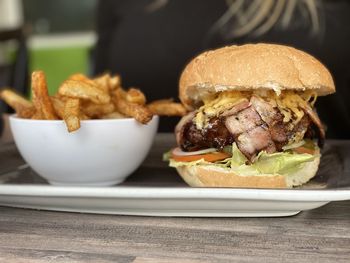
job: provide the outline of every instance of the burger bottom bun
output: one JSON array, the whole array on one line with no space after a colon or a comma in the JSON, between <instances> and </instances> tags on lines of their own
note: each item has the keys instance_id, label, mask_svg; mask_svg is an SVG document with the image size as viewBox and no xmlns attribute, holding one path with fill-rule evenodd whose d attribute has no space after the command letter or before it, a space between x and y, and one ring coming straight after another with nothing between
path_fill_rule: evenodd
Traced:
<instances>
[{"instance_id":1,"label":"burger bottom bun","mask_svg":"<svg viewBox=\"0 0 350 263\"><path fill-rule=\"evenodd\" d=\"M214 166L207 165L185 166L177 167L177 170L186 183L193 187L229 187L252 188L289 188L301 185L307 182L316 175L320 161L320 154L311 162L307 162L302 169L288 175L270 174L247 176L238 174L226 169Z\"/></svg>"}]
</instances>

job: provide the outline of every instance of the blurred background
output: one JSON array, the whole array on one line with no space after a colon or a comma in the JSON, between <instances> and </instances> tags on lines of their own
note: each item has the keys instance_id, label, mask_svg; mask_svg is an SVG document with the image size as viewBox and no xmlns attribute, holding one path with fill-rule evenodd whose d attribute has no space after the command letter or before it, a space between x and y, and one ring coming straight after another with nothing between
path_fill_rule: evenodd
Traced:
<instances>
[{"instance_id":1,"label":"blurred background","mask_svg":"<svg viewBox=\"0 0 350 263\"><path fill-rule=\"evenodd\" d=\"M36 0L0 0L0 32L8 31L9 37L9 41L1 41L0 52L0 64L10 66L15 58L15 53L21 44L21 40L26 42L27 58L21 57L23 60L27 59L29 73L30 72L37 69L43 69L47 75L48 79L49 89L53 92L64 79L71 74L75 72L81 72L88 73L90 70L89 53L96 42L95 25L95 14L96 0L71 1L67 0L54 1ZM9 31L15 31L20 30L23 32L12 32L12 37ZM7 81L2 78L2 84Z\"/></svg>"},{"instance_id":2,"label":"blurred background","mask_svg":"<svg viewBox=\"0 0 350 263\"><path fill-rule=\"evenodd\" d=\"M182 69L191 58L202 51L226 45L262 42L287 44L306 51L320 59L330 70L334 77L337 89L336 94L319 99L317 105L320 116L328 128L327 138L350 138L350 105L347 101L350 97L350 1L342 0L199 0L79 0L72 1L66 0L53 1L36 0L0 0L0 87L9 86L28 96L30 72L37 69L45 70L50 93L54 93L61 82L73 73L81 72L91 76L105 72L120 73L125 87L135 86L141 88L150 100L173 97L177 98L178 79ZM162 118L160 131L172 131L179 118ZM5 105L1 104L1 112L12 112Z\"/></svg>"}]
</instances>

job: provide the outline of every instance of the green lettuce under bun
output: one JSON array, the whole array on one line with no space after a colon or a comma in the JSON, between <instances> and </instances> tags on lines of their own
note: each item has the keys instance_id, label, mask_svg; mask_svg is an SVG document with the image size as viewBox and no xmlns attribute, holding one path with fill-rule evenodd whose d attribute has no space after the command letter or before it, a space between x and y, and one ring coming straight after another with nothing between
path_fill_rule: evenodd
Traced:
<instances>
[{"instance_id":1,"label":"green lettuce under bun","mask_svg":"<svg viewBox=\"0 0 350 263\"><path fill-rule=\"evenodd\" d=\"M314 150L315 154L302 153L302 154L294 152L292 148L286 151L269 154L264 151L260 152L253 163L249 163L247 159L238 148L235 143L230 147L225 147L224 151L233 154L230 158L212 163L213 162L208 162L203 159L190 162L178 162L171 158L170 152L164 155L164 160L169 160L169 166L176 168L182 167L203 166L208 166L213 167L213 166L234 172L242 176L274 174L283 175L287 175L295 173L300 170L302 170L307 163L311 162L320 157L319 149L313 141L308 141L302 146Z\"/></svg>"}]
</instances>

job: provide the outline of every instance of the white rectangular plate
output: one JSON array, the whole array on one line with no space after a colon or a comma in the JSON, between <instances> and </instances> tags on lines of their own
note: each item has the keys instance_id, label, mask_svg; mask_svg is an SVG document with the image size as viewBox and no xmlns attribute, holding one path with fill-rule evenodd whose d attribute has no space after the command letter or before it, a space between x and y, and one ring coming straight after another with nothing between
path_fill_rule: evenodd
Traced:
<instances>
[{"instance_id":1,"label":"white rectangular plate","mask_svg":"<svg viewBox=\"0 0 350 263\"><path fill-rule=\"evenodd\" d=\"M40 186L30 185L25 186L19 185L0 185L0 205L29 208L63 211L93 213L154 216L184 216L207 217L256 217L289 216L294 215L302 211L316 208L326 204L331 201L345 200L350 199L350 189L336 190L287 190L241 189L198 188L178 187L131 187L125 186L105 188L99 187L68 187L44 185Z\"/></svg>"},{"instance_id":2,"label":"white rectangular plate","mask_svg":"<svg viewBox=\"0 0 350 263\"><path fill-rule=\"evenodd\" d=\"M185 185L174 169L167 167L167 164L161 161L161 154L175 144L169 139L169 135L158 135L155 145L146 161L124 184L111 187L73 187L48 185L45 181L33 173L23 162L13 146L2 147L0 151L0 205L29 208L61 211L112 214L154 216L184 216L207 217L258 217L289 216L294 215L302 211L316 208L326 204L331 201L350 200L350 141L330 141L324 149L321 164L318 175L306 185L297 189L245 189L223 188L191 188Z\"/></svg>"}]
</instances>

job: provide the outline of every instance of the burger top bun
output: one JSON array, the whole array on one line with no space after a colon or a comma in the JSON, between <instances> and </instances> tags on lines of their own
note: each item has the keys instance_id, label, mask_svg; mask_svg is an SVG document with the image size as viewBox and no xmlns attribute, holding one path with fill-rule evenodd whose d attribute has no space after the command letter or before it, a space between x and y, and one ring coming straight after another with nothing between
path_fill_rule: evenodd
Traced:
<instances>
[{"instance_id":1,"label":"burger top bun","mask_svg":"<svg viewBox=\"0 0 350 263\"><path fill-rule=\"evenodd\" d=\"M205 52L194 58L185 68L180 77L179 90L179 95L180 99L187 109L192 110L196 108L204 96L209 94L223 91L238 90L245 90L268 89L278 92L285 90L292 90L299 91L312 90L319 95L327 95L335 92L335 86L331 75L327 68L320 62L312 56L304 52L288 46L272 44L247 44L240 46L230 46L210 51Z\"/></svg>"}]
</instances>

